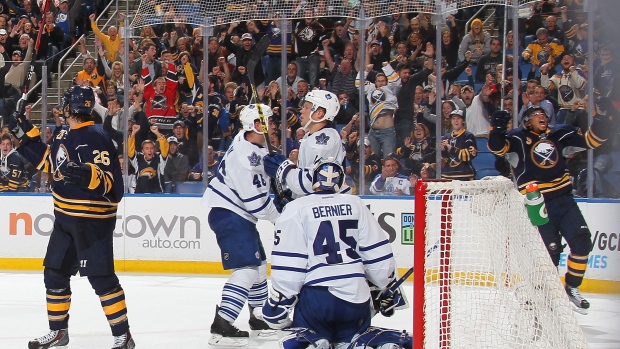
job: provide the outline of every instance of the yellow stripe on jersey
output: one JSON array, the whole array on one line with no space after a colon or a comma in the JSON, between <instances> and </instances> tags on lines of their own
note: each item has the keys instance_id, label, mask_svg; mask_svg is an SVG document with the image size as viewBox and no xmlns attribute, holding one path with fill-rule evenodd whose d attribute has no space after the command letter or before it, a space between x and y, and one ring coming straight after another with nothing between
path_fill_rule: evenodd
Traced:
<instances>
[{"instance_id":1,"label":"yellow stripe on jersey","mask_svg":"<svg viewBox=\"0 0 620 349\"><path fill-rule=\"evenodd\" d=\"M546 193L553 192L571 185L571 182L569 174L566 171L563 176L555 179L549 182L543 183L535 181L531 181L523 183L519 186L519 190L521 194L526 194L526 188L529 184L533 183L537 183L542 194Z\"/></svg>"},{"instance_id":2,"label":"yellow stripe on jersey","mask_svg":"<svg viewBox=\"0 0 620 349\"><path fill-rule=\"evenodd\" d=\"M87 200L71 199L65 198L61 196L55 192L53 192L53 195L54 199L67 203L76 204L81 204L96 205L104 207L110 207L110 208L119 206L118 205L118 203L111 202L107 201L97 200Z\"/></svg>"}]
</instances>

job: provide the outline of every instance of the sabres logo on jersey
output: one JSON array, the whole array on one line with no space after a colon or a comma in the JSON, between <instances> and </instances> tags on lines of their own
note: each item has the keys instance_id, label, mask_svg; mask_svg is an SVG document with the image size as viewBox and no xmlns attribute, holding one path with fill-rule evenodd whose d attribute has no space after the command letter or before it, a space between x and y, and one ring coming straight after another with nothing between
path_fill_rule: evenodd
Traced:
<instances>
[{"instance_id":1,"label":"sabres logo on jersey","mask_svg":"<svg viewBox=\"0 0 620 349\"><path fill-rule=\"evenodd\" d=\"M167 103L168 99L166 96L159 95L155 96L151 99L151 110L156 109L167 110Z\"/></svg>"},{"instance_id":2,"label":"sabres logo on jersey","mask_svg":"<svg viewBox=\"0 0 620 349\"><path fill-rule=\"evenodd\" d=\"M537 60L538 58L539 62L543 62L543 63L548 61L550 57L550 53L544 50L540 50L537 54Z\"/></svg>"},{"instance_id":3,"label":"sabres logo on jersey","mask_svg":"<svg viewBox=\"0 0 620 349\"><path fill-rule=\"evenodd\" d=\"M157 175L157 174L156 170L151 167L148 167L140 171L139 177L147 177L148 179L152 179L156 177Z\"/></svg>"},{"instance_id":4,"label":"sabres logo on jersey","mask_svg":"<svg viewBox=\"0 0 620 349\"><path fill-rule=\"evenodd\" d=\"M559 88L559 94L561 98L564 102L568 102L572 100L574 97L574 92L573 88L567 85L561 85Z\"/></svg>"},{"instance_id":5,"label":"sabres logo on jersey","mask_svg":"<svg viewBox=\"0 0 620 349\"><path fill-rule=\"evenodd\" d=\"M67 149L65 148L64 144L60 144L60 145L56 153L54 170L53 174L53 178L55 181L59 181L63 180L64 177L60 171L60 168L70 161Z\"/></svg>"},{"instance_id":6,"label":"sabres logo on jersey","mask_svg":"<svg viewBox=\"0 0 620 349\"><path fill-rule=\"evenodd\" d=\"M385 102L387 98L385 93L382 88L378 88L374 90L371 95L371 100L372 104L376 104L380 102Z\"/></svg>"},{"instance_id":7,"label":"sabres logo on jersey","mask_svg":"<svg viewBox=\"0 0 620 349\"><path fill-rule=\"evenodd\" d=\"M319 145L327 145L327 143L329 140L331 138L324 133L322 133L316 137L316 144Z\"/></svg>"},{"instance_id":8,"label":"sabres logo on jersey","mask_svg":"<svg viewBox=\"0 0 620 349\"><path fill-rule=\"evenodd\" d=\"M549 168L553 167L557 163L559 156L558 152L553 142L545 140L541 140L532 146L531 155L532 161L538 166L542 168Z\"/></svg>"},{"instance_id":9,"label":"sabres logo on jersey","mask_svg":"<svg viewBox=\"0 0 620 349\"><path fill-rule=\"evenodd\" d=\"M260 166L261 161L261 157L254 152L251 152L253 153L249 156L248 157L249 163L250 161L250 166L251 166L255 167Z\"/></svg>"}]
</instances>

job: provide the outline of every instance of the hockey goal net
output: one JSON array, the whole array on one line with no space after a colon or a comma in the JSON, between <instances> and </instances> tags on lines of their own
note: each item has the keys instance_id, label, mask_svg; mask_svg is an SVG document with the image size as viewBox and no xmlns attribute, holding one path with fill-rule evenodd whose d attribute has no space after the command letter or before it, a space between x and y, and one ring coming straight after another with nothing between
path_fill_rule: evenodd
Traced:
<instances>
[{"instance_id":1,"label":"hockey goal net","mask_svg":"<svg viewBox=\"0 0 620 349\"><path fill-rule=\"evenodd\" d=\"M550 258L537 230L529 223L522 196L508 179L498 178L469 182L447 181L417 182L415 197L414 288L414 349L431 348L451 349L460 348L588 348L587 343L574 315L557 271Z\"/></svg>"}]
</instances>

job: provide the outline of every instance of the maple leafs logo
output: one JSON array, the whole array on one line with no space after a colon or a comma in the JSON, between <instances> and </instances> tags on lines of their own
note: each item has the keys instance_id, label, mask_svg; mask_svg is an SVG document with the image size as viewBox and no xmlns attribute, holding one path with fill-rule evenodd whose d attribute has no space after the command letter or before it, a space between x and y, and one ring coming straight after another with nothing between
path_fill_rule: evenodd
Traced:
<instances>
[{"instance_id":1,"label":"maple leafs logo","mask_svg":"<svg viewBox=\"0 0 620 349\"><path fill-rule=\"evenodd\" d=\"M322 133L316 137L316 144L319 145L327 145L327 141L331 138L324 133Z\"/></svg>"},{"instance_id":2,"label":"maple leafs logo","mask_svg":"<svg viewBox=\"0 0 620 349\"><path fill-rule=\"evenodd\" d=\"M261 157L254 152L251 152L253 153L249 156L248 157L249 162L250 160L250 165L254 167L260 166L261 161Z\"/></svg>"}]
</instances>

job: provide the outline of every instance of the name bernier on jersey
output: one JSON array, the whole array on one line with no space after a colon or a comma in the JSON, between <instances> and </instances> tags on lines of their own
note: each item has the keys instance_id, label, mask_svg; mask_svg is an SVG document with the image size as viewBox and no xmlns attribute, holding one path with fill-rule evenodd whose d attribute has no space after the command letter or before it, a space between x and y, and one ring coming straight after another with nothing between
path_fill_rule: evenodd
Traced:
<instances>
[{"instance_id":1,"label":"name bernier on jersey","mask_svg":"<svg viewBox=\"0 0 620 349\"><path fill-rule=\"evenodd\" d=\"M352 215L352 206L349 204L341 204L339 205L334 205L322 206L312 207L313 215L314 213L314 218L321 218L326 217L341 216Z\"/></svg>"}]
</instances>

